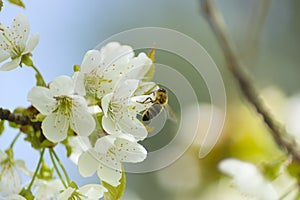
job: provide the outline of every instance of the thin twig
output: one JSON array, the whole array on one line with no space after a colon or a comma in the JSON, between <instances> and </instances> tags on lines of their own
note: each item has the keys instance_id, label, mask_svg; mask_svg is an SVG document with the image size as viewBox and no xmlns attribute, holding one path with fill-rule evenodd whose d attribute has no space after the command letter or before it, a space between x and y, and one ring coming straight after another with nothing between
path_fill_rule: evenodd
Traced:
<instances>
[{"instance_id":1,"label":"thin twig","mask_svg":"<svg viewBox=\"0 0 300 200\"><path fill-rule=\"evenodd\" d=\"M256 110L262 117L265 124L269 129L274 139L278 146L282 148L296 160L300 163L300 153L296 150L293 140L288 139L288 135L284 127L274 119L273 115L270 112L266 107L264 102L259 96L257 91L247 73L244 71L245 67L241 62L236 54L232 44L226 31L224 20L222 16L213 3L212 0L202 0L202 5L205 12L206 16L218 39L223 50L224 55L226 59L228 65L227 65L232 74L237 81L242 92L250 103L253 105Z\"/></svg>"}]
</instances>

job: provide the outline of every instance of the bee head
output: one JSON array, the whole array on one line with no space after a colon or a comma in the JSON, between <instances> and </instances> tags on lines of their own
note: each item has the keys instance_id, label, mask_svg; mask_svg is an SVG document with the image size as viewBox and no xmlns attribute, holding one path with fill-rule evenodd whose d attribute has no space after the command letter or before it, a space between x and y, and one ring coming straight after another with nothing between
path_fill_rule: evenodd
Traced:
<instances>
[{"instance_id":1,"label":"bee head","mask_svg":"<svg viewBox=\"0 0 300 200\"><path fill-rule=\"evenodd\" d=\"M158 91L159 92L167 93L167 91L163 88L159 88Z\"/></svg>"}]
</instances>

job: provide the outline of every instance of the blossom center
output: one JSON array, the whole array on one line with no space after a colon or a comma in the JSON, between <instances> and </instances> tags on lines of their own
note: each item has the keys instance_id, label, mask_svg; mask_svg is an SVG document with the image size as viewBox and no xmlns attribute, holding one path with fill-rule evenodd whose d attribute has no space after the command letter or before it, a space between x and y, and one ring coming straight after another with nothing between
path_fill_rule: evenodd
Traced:
<instances>
[{"instance_id":1,"label":"blossom center","mask_svg":"<svg viewBox=\"0 0 300 200\"><path fill-rule=\"evenodd\" d=\"M58 102L58 111L62 114L68 116L71 112L73 103L73 99L67 96L58 96L60 97L55 97L55 98Z\"/></svg>"}]
</instances>

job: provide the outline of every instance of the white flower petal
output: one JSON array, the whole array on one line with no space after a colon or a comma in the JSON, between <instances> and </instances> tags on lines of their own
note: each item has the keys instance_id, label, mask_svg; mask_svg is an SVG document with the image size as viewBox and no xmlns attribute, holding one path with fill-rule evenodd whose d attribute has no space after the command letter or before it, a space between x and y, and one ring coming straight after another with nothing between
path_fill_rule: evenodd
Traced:
<instances>
[{"instance_id":1,"label":"white flower petal","mask_svg":"<svg viewBox=\"0 0 300 200\"><path fill-rule=\"evenodd\" d=\"M86 95L86 91L84 81L84 74L79 72L75 72L72 78L73 78L75 87L75 89L74 89L76 94L78 94L82 96L85 96Z\"/></svg>"},{"instance_id":2,"label":"white flower petal","mask_svg":"<svg viewBox=\"0 0 300 200\"><path fill-rule=\"evenodd\" d=\"M21 189L21 182L20 177L16 170L12 167L14 166L6 166L8 165L1 166L0 164L0 194L6 196L19 193Z\"/></svg>"},{"instance_id":3,"label":"white flower petal","mask_svg":"<svg viewBox=\"0 0 300 200\"><path fill-rule=\"evenodd\" d=\"M57 107L57 103L50 93L49 89L44 87L40 87L38 86L31 89L28 94L27 100L31 102L34 107L38 110L44 115L48 115L52 113L56 108Z\"/></svg>"},{"instance_id":4,"label":"white flower petal","mask_svg":"<svg viewBox=\"0 0 300 200\"><path fill-rule=\"evenodd\" d=\"M113 93L111 93L106 95L102 98L101 102L101 106L105 117L107 117L107 115L110 103L113 96Z\"/></svg>"},{"instance_id":5,"label":"white flower petal","mask_svg":"<svg viewBox=\"0 0 300 200\"><path fill-rule=\"evenodd\" d=\"M57 200L65 200L69 199L69 196L70 198L75 190L74 188L69 187L58 196Z\"/></svg>"},{"instance_id":6,"label":"white flower petal","mask_svg":"<svg viewBox=\"0 0 300 200\"><path fill-rule=\"evenodd\" d=\"M35 194L35 199L38 200L51 200L56 199L56 198L60 192L60 191L64 189L64 187L61 182L61 181L57 179L47 180L36 179L34 183L34 184L37 188Z\"/></svg>"},{"instance_id":7,"label":"white flower petal","mask_svg":"<svg viewBox=\"0 0 300 200\"><path fill-rule=\"evenodd\" d=\"M136 91L135 92L135 96L144 95L150 94L153 91L155 91L159 89L159 87L156 83L152 82L140 82L138 87Z\"/></svg>"},{"instance_id":8,"label":"white flower petal","mask_svg":"<svg viewBox=\"0 0 300 200\"><path fill-rule=\"evenodd\" d=\"M99 71L101 59L101 54L99 50L89 50L85 55L82 62L81 67L81 72L84 73L88 73L92 71L97 72L98 69Z\"/></svg>"},{"instance_id":9,"label":"white flower petal","mask_svg":"<svg viewBox=\"0 0 300 200\"><path fill-rule=\"evenodd\" d=\"M107 191L107 189L101 185L97 184L89 184L87 185L82 186L84 187L79 188L78 192L81 194L82 194L88 198L88 200L97 200L103 197L105 191L106 193Z\"/></svg>"},{"instance_id":10,"label":"white flower petal","mask_svg":"<svg viewBox=\"0 0 300 200\"><path fill-rule=\"evenodd\" d=\"M116 65L119 63L127 63L134 55L133 50L130 46L122 45L116 42L113 42L109 43L100 50L102 61L101 60L102 67L106 68L115 64Z\"/></svg>"},{"instance_id":11,"label":"white flower petal","mask_svg":"<svg viewBox=\"0 0 300 200\"><path fill-rule=\"evenodd\" d=\"M33 174L26 166L25 161L23 160L15 160L15 166L18 171L23 173L28 176L32 176Z\"/></svg>"},{"instance_id":12,"label":"white flower petal","mask_svg":"<svg viewBox=\"0 0 300 200\"><path fill-rule=\"evenodd\" d=\"M148 56L144 53L141 53L138 55L139 56L134 58L129 62L128 67L129 65L131 69L128 73L126 78L132 79L136 79L141 80L149 70L151 65L152 65L152 62Z\"/></svg>"},{"instance_id":13,"label":"white flower petal","mask_svg":"<svg viewBox=\"0 0 300 200\"><path fill-rule=\"evenodd\" d=\"M92 146L90 142L88 137L76 136L72 137L70 137L68 138L69 144L70 144L72 148L72 152L70 156L70 158L76 165L78 164L78 160L82 153L92 148Z\"/></svg>"},{"instance_id":14,"label":"white flower petal","mask_svg":"<svg viewBox=\"0 0 300 200\"><path fill-rule=\"evenodd\" d=\"M96 158L97 153L92 149L91 149L81 154L81 155L78 160L78 168L79 172L82 176L87 177L92 176L96 171L99 165L99 161Z\"/></svg>"},{"instance_id":15,"label":"white flower petal","mask_svg":"<svg viewBox=\"0 0 300 200\"><path fill-rule=\"evenodd\" d=\"M16 194L12 195L8 197L7 197L3 200L26 200L24 197Z\"/></svg>"},{"instance_id":16,"label":"white flower petal","mask_svg":"<svg viewBox=\"0 0 300 200\"><path fill-rule=\"evenodd\" d=\"M74 84L73 79L67 76L60 76L56 78L50 83L50 91L52 95L52 96L57 97L55 96L70 95L74 94Z\"/></svg>"},{"instance_id":17,"label":"white flower petal","mask_svg":"<svg viewBox=\"0 0 300 200\"><path fill-rule=\"evenodd\" d=\"M39 41L39 34L37 33L33 34L32 34L29 39L26 46L24 51L23 54L23 55L28 53L32 51L37 45Z\"/></svg>"},{"instance_id":18,"label":"white flower petal","mask_svg":"<svg viewBox=\"0 0 300 200\"><path fill-rule=\"evenodd\" d=\"M235 159L231 158L223 160L222 160L219 165L219 169L224 173L232 177L240 191L246 194L251 196L258 197L263 200L274 200L278 199L278 195L276 191L270 183L266 181L253 164Z\"/></svg>"},{"instance_id":19,"label":"white flower petal","mask_svg":"<svg viewBox=\"0 0 300 200\"><path fill-rule=\"evenodd\" d=\"M120 130L116 127L116 126L115 122L108 116L108 117L103 116L102 121L102 126L105 131L110 134L114 134Z\"/></svg>"},{"instance_id":20,"label":"white flower petal","mask_svg":"<svg viewBox=\"0 0 300 200\"><path fill-rule=\"evenodd\" d=\"M107 136L102 137L97 140L95 144L95 148L94 146L95 151L104 155L107 154L107 153L110 149L116 147L114 146L114 142L116 138L116 137L111 135L107 135Z\"/></svg>"},{"instance_id":21,"label":"white flower petal","mask_svg":"<svg viewBox=\"0 0 300 200\"><path fill-rule=\"evenodd\" d=\"M88 109L87 104L84 98L76 95L73 99L72 114L70 123L71 127L71 129L81 136L89 136L94 130L96 126L96 124L95 120L92 115L88 112Z\"/></svg>"},{"instance_id":22,"label":"white flower petal","mask_svg":"<svg viewBox=\"0 0 300 200\"><path fill-rule=\"evenodd\" d=\"M55 143L64 140L67 136L67 134L69 126L69 121L68 117L59 113L52 113L45 118L42 123L42 127L43 133L47 139Z\"/></svg>"},{"instance_id":23,"label":"white flower petal","mask_svg":"<svg viewBox=\"0 0 300 200\"><path fill-rule=\"evenodd\" d=\"M114 166L109 166L105 163L106 164L102 164L100 161L99 169L98 167L97 174L98 176L101 180L106 182L115 187L119 185L120 184L119 180L121 179L122 175L122 170L121 163L116 161Z\"/></svg>"},{"instance_id":24,"label":"white flower petal","mask_svg":"<svg viewBox=\"0 0 300 200\"><path fill-rule=\"evenodd\" d=\"M10 57L10 55L9 54L5 52L0 50L0 62L2 62Z\"/></svg>"},{"instance_id":25,"label":"white flower petal","mask_svg":"<svg viewBox=\"0 0 300 200\"><path fill-rule=\"evenodd\" d=\"M133 117L129 117L126 115L122 117L122 118L118 123L121 130L126 133L133 135L136 139L137 140L142 140L146 138L148 133L146 128L139 120L132 116Z\"/></svg>"},{"instance_id":26,"label":"white flower petal","mask_svg":"<svg viewBox=\"0 0 300 200\"><path fill-rule=\"evenodd\" d=\"M127 79L125 80L121 80L116 88L112 101L123 101L132 96L136 89L137 89L139 82L138 80L134 79Z\"/></svg>"},{"instance_id":27,"label":"white flower petal","mask_svg":"<svg viewBox=\"0 0 300 200\"><path fill-rule=\"evenodd\" d=\"M14 38L15 36L18 40L18 46L22 47L22 50L24 50L25 46L25 42L27 41L30 30L30 25L28 20L26 16L22 14L17 14L15 17L15 18L12 25L12 29L14 33Z\"/></svg>"},{"instance_id":28,"label":"white flower petal","mask_svg":"<svg viewBox=\"0 0 300 200\"><path fill-rule=\"evenodd\" d=\"M7 71L12 70L18 67L21 62L21 57L18 57L6 63L0 67L0 71Z\"/></svg>"},{"instance_id":29,"label":"white flower petal","mask_svg":"<svg viewBox=\"0 0 300 200\"><path fill-rule=\"evenodd\" d=\"M146 150L143 146L139 144L135 141L131 141L124 138L117 138L115 142L115 145L119 151L118 154L118 159L123 162L129 162L134 163L141 162L145 159L147 155L147 151Z\"/></svg>"}]
</instances>

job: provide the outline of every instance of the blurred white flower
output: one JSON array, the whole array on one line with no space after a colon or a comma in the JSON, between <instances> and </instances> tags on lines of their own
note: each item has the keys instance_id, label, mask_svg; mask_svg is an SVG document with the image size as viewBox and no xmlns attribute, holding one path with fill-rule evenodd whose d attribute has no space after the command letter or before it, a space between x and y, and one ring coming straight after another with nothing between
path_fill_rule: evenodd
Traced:
<instances>
[{"instance_id":1,"label":"blurred white flower","mask_svg":"<svg viewBox=\"0 0 300 200\"><path fill-rule=\"evenodd\" d=\"M56 179L46 180L38 179L36 180L35 180L34 184L36 188L35 195L36 200L49 200L56 199L56 198L60 192L60 191L64 189L64 187L61 182L60 180Z\"/></svg>"},{"instance_id":2,"label":"blurred white flower","mask_svg":"<svg viewBox=\"0 0 300 200\"><path fill-rule=\"evenodd\" d=\"M83 97L78 95L74 95L74 84L73 80L69 77L65 76L60 76L53 80L50 84L49 89L44 87L35 87L30 91L28 95L28 99L33 105L37 109L44 115L47 115L45 119L43 120L42 125L43 134L45 135L47 139L53 142L60 142L66 138L69 127L80 136L87 136L91 134L95 128L96 124L94 119L92 115L88 112L88 106L86 101Z\"/></svg>"},{"instance_id":3,"label":"blurred white flower","mask_svg":"<svg viewBox=\"0 0 300 200\"><path fill-rule=\"evenodd\" d=\"M286 111L286 126L287 130L295 139L298 146L300 146L300 125L299 121L300 117L300 94L292 96L287 102Z\"/></svg>"},{"instance_id":4,"label":"blurred white flower","mask_svg":"<svg viewBox=\"0 0 300 200\"><path fill-rule=\"evenodd\" d=\"M70 187L69 187L65 190L58 196L57 200L78 199L85 200L97 200L103 197L105 191L106 193L107 191L107 189L101 185L97 184L87 184L89 185L84 185L84 186L77 189Z\"/></svg>"},{"instance_id":5,"label":"blurred white flower","mask_svg":"<svg viewBox=\"0 0 300 200\"><path fill-rule=\"evenodd\" d=\"M70 144L72 148L72 152L70 156L70 158L76 165L78 164L78 160L81 154L89 149L93 148L92 147L91 143L88 137L80 137L77 136L73 137L69 137L69 144Z\"/></svg>"},{"instance_id":6,"label":"blurred white flower","mask_svg":"<svg viewBox=\"0 0 300 200\"><path fill-rule=\"evenodd\" d=\"M91 50L86 53L82 62L80 72L75 72L76 88L76 92L81 95L96 96L101 99L105 95L113 91L118 81L122 78L142 79L148 71L151 65L152 65L152 61L148 58L146 54L141 53L136 57L134 57L134 53L132 48L130 46L122 45L116 42L109 43L100 50Z\"/></svg>"},{"instance_id":7,"label":"blurred white flower","mask_svg":"<svg viewBox=\"0 0 300 200\"><path fill-rule=\"evenodd\" d=\"M104 130L110 134L112 133L116 133L120 131L133 135L137 140L142 140L146 137L148 133L146 128L137 118L137 114L141 112L152 104L144 104L137 102L137 98L141 101L147 97L146 95L140 96L141 98L136 97L132 98L132 96L138 87L139 81L134 79L126 79L125 81L120 81L113 93L108 94L103 97L101 102L104 115L102 119L102 125Z\"/></svg>"},{"instance_id":8,"label":"blurred white flower","mask_svg":"<svg viewBox=\"0 0 300 200\"><path fill-rule=\"evenodd\" d=\"M85 177L93 175L96 170L100 179L110 184L111 185L116 186L120 184L119 180L121 179L122 173L122 162L127 162L134 163L141 162L145 159L147 155L147 151L142 145L138 144L132 136L123 134L116 134L103 137L97 140L94 148L89 150L81 155L78 162L78 168L81 175Z\"/></svg>"},{"instance_id":9,"label":"blurred white flower","mask_svg":"<svg viewBox=\"0 0 300 200\"><path fill-rule=\"evenodd\" d=\"M28 39L30 28L29 22L26 16L22 14L17 14L13 22L11 27L5 26L2 24L0 24L0 63L10 58L12 60L2 65L0 69L2 71L6 71L14 69L21 64L22 56L26 54L31 52L37 45L39 40L39 34L34 34Z\"/></svg>"},{"instance_id":10,"label":"blurred white flower","mask_svg":"<svg viewBox=\"0 0 300 200\"><path fill-rule=\"evenodd\" d=\"M22 172L28 175L30 174L29 170L26 168L25 163L23 160L14 160L12 156L12 154L2 153L4 152L0 151L0 194L6 196L19 193L21 189L21 180L19 172Z\"/></svg>"},{"instance_id":11,"label":"blurred white flower","mask_svg":"<svg viewBox=\"0 0 300 200\"><path fill-rule=\"evenodd\" d=\"M24 197L16 194L9 196L5 198L1 198L0 200L26 200Z\"/></svg>"},{"instance_id":12,"label":"blurred white flower","mask_svg":"<svg viewBox=\"0 0 300 200\"><path fill-rule=\"evenodd\" d=\"M278 200L278 195L275 189L271 183L264 179L264 178L255 166L251 163L232 158L222 160L219 164L220 171L228 175L234 179L235 184L240 191L245 194L254 197L256 197L262 200Z\"/></svg>"}]
</instances>

